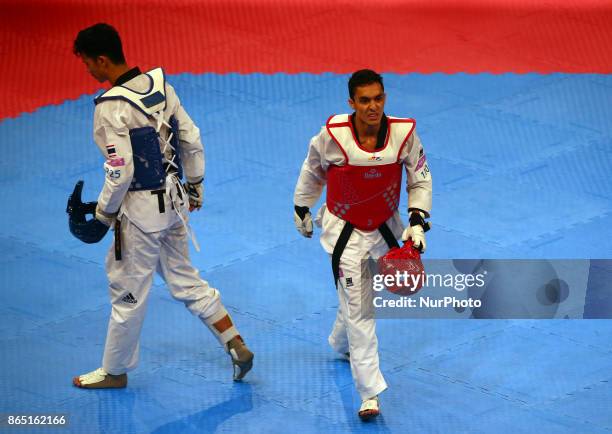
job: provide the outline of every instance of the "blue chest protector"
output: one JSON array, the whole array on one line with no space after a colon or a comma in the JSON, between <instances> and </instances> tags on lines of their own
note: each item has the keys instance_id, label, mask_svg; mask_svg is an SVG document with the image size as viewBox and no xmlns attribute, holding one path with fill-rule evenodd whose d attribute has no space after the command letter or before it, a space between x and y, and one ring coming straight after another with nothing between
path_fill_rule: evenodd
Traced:
<instances>
[{"instance_id":1,"label":"blue chest protector","mask_svg":"<svg viewBox=\"0 0 612 434\"><path fill-rule=\"evenodd\" d=\"M160 188L164 185L166 174L175 172L180 180L183 174L180 158L179 122L175 117L171 116L168 123L171 136L169 143L172 148L172 155L170 159L165 158L160 149L160 136L158 131L151 126L130 129L129 133L133 156L134 174L129 191L150 190L155 190ZM95 104L110 100L120 99L127 102L150 118L155 113L164 110L166 106L165 85L165 77L162 68L157 68L144 74L150 79L150 85L148 91L142 93L133 90L124 85L114 87L95 99Z\"/></svg>"}]
</instances>

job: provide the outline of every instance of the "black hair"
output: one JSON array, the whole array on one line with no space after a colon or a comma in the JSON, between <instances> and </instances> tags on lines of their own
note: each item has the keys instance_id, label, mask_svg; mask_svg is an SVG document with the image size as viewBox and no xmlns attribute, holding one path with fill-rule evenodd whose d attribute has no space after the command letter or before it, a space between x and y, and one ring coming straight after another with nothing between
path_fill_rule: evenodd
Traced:
<instances>
[{"instance_id":1,"label":"black hair","mask_svg":"<svg viewBox=\"0 0 612 434\"><path fill-rule=\"evenodd\" d=\"M125 58L123 52L121 40L119 34L115 28L105 23L99 23L84 29L79 32L74 42L73 49L74 54L79 55L84 55L91 58L95 58L102 55L108 57L114 64L125 64Z\"/></svg>"},{"instance_id":2,"label":"black hair","mask_svg":"<svg viewBox=\"0 0 612 434\"><path fill-rule=\"evenodd\" d=\"M368 69L363 69L357 71L353 73L348 82L349 97L353 100L355 94L356 88L361 86L368 85L374 83L379 83L384 91L383 79L381 75L372 70Z\"/></svg>"}]
</instances>

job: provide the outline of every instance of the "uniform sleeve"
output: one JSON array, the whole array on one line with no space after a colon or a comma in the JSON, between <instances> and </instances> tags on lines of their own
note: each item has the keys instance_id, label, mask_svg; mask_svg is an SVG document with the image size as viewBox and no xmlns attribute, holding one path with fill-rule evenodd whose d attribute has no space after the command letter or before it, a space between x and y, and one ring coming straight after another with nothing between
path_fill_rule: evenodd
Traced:
<instances>
[{"instance_id":1,"label":"uniform sleeve","mask_svg":"<svg viewBox=\"0 0 612 434\"><path fill-rule=\"evenodd\" d=\"M105 178L104 185L98 197L98 207L103 213L111 215L117 213L132 181L134 171L132 151L128 128L125 121L127 115L126 110L126 103L118 101L108 101L96 106L94 117L94 140L106 160L104 164Z\"/></svg>"},{"instance_id":2,"label":"uniform sleeve","mask_svg":"<svg viewBox=\"0 0 612 434\"><path fill-rule=\"evenodd\" d=\"M175 107L174 113L179 125L180 153L184 174L188 182L198 182L203 178L205 171L205 159L203 145L201 141L200 130L194 123L182 105L172 86L167 85L167 97L173 101L168 101Z\"/></svg>"},{"instance_id":3,"label":"uniform sleeve","mask_svg":"<svg viewBox=\"0 0 612 434\"><path fill-rule=\"evenodd\" d=\"M417 208L425 212L428 217L431 210L432 200L432 180L430 171L428 166L425 152L419 137L415 130L402 150L400 157L404 164L407 176L406 179L406 190L408 193L409 208Z\"/></svg>"},{"instance_id":4,"label":"uniform sleeve","mask_svg":"<svg viewBox=\"0 0 612 434\"><path fill-rule=\"evenodd\" d=\"M301 170L294 193L294 204L301 207L304 206L310 208L316 204L327 181L326 174L326 165L324 160L325 150L325 135L323 129L320 134L313 137L310 141L308 149L308 153L302 165Z\"/></svg>"}]
</instances>

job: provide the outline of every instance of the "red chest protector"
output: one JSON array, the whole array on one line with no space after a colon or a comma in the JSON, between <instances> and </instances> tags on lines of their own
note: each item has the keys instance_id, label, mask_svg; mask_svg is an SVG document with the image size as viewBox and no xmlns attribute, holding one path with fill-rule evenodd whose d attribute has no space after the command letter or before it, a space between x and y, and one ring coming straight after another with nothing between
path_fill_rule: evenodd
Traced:
<instances>
[{"instance_id":1,"label":"red chest protector","mask_svg":"<svg viewBox=\"0 0 612 434\"><path fill-rule=\"evenodd\" d=\"M399 159L400 154L415 126L415 120L388 117L388 131L384 146L374 151L368 151L359 144L354 133L349 115L336 115L329 118L326 126L328 132L343 154L347 163L342 166L330 166L327 175L327 209L336 216L351 223L358 229L368 231L375 230L393 215L398 206L400 198L402 173L402 165Z\"/></svg>"}]
</instances>

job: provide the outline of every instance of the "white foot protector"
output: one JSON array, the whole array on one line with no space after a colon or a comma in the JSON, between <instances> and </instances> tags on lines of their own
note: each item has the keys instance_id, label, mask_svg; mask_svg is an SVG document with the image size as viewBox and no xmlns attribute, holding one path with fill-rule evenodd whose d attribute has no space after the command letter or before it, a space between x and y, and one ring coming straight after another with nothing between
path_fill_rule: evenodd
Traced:
<instances>
[{"instance_id":1,"label":"white foot protector","mask_svg":"<svg viewBox=\"0 0 612 434\"><path fill-rule=\"evenodd\" d=\"M101 382L106 378L107 374L102 367L88 373L79 376L80 384L85 385Z\"/></svg>"},{"instance_id":2,"label":"white foot protector","mask_svg":"<svg viewBox=\"0 0 612 434\"><path fill-rule=\"evenodd\" d=\"M378 396L375 396L368 399L363 400L358 414L361 419L365 421L380 415Z\"/></svg>"},{"instance_id":3,"label":"white foot protector","mask_svg":"<svg viewBox=\"0 0 612 434\"><path fill-rule=\"evenodd\" d=\"M108 374L103 368L99 368L91 372L73 378L73 384L78 387L85 388L124 388L127 384L127 374L115 375Z\"/></svg>"}]
</instances>

